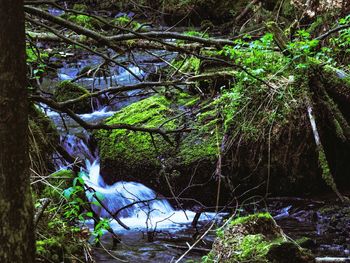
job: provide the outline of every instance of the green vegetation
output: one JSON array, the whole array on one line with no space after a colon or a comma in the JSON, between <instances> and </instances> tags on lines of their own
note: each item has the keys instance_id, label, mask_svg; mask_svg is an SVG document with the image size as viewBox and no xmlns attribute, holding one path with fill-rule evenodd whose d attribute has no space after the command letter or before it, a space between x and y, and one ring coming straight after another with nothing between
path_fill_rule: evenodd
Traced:
<instances>
[{"instance_id":1,"label":"green vegetation","mask_svg":"<svg viewBox=\"0 0 350 263\"><path fill-rule=\"evenodd\" d=\"M284 195L314 192L324 187L321 177L337 193L336 181L344 177L349 148L347 143L350 139L349 113L350 83L349 73L350 33L350 15L336 21L331 12L320 16L310 8L301 14L291 1L208 1L202 0L136 1L139 5L125 1L93 1L96 6L110 6L109 10L93 10L92 6L79 3L72 6L74 10L100 15L109 25L87 15L67 11L60 17L89 30L84 36L84 30L64 27L53 18L48 19L50 26L67 37L82 44L72 58L61 46L74 51L76 44L64 45L57 34L42 32L42 27L33 27L34 22L27 23L31 30L26 48L29 82L30 100L37 103L49 100L60 103L78 98L84 99L61 109L63 113L73 111L78 114L91 112L91 95L87 89L70 81L59 82L53 89L46 82L46 76L56 82L57 67L78 63L84 66L77 75L95 72L94 77L105 76L110 68L113 91L107 89L99 99L111 105L137 100L104 121L106 125L125 125L127 129L102 129L93 131L92 146L97 144L101 160L101 171L108 184L120 180L132 180L145 183L166 196L178 196L177 207L193 205L190 200L199 198L205 205L219 201L220 205L241 193L239 201L249 195ZM98 220L90 207L101 206L95 199L103 200L103 194L85 189L85 173L62 170L52 173L52 156L59 141L59 136L53 124L36 108L32 107L29 120L30 156L33 180L33 197L37 212L42 208L46 198L52 200L38 222L36 247L39 260L43 262L75 262L89 246L87 240L98 242L110 225L108 219ZM288 240L269 213L260 213L234 218L216 230L217 237L210 253L202 258L202 262L232 262L283 263L287 255L302 263L314 260L297 244ZM174 82L161 88L148 83L141 100L137 98L140 94L128 96L118 79L114 82L120 63L126 66L137 63L144 72L155 66L145 77L145 81ZM188 26L183 35L204 38L208 41L180 40L172 26L161 33L157 23L160 19L163 25ZM312 107L322 148L316 144L307 109ZM104 55L89 65L76 61L89 56L91 49ZM98 221L93 232L81 227L86 219ZM156 133L135 131L140 127L164 131L168 137ZM321 33L340 26L342 29L323 38L317 38ZM35 14L29 13L29 18L40 21ZM171 62L165 61L173 54L177 55ZM142 13L132 14L137 8L142 9ZM141 25L136 19L148 19ZM298 23L293 22L297 16L301 18ZM192 186L199 187L200 191L192 190ZM158 63L171 65L162 68ZM137 34L150 30L151 34ZM114 64L106 56L119 62ZM221 37L217 32L228 32ZM221 195L215 198L217 188ZM83 53L84 45L90 46ZM67 62L60 61L66 56Z\"/></svg>"},{"instance_id":2,"label":"green vegetation","mask_svg":"<svg viewBox=\"0 0 350 263\"><path fill-rule=\"evenodd\" d=\"M49 118L39 109L33 105L30 107L29 122L29 154L31 162L31 166L34 171L39 174L46 174L48 171L48 165L51 161L52 155L55 151L55 149L59 142L59 136L55 126Z\"/></svg>"},{"instance_id":3,"label":"green vegetation","mask_svg":"<svg viewBox=\"0 0 350 263\"><path fill-rule=\"evenodd\" d=\"M54 94L54 98L59 102L63 102L72 99L77 98L84 95L88 95L89 93L86 89L82 87L75 83L68 81L64 81L60 83L59 83L55 89ZM85 97L87 98L79 102L69 106L72 110L78 113L87 113L91 111L91 106L90 101L88 97Z\"/></svg>"},{"instance_id":4,"label":"green vegetation","mask_svg":"<svg viewBox=\"0 0 350 263\"><path fill-rule=\"evenodd\" d=\"M267 212L265 213L259 213L250 215L243 217L239 217L229 222L231 223L228 223L232 226L238 225L240 224L244 224L250 222L254 222L260 220L264 220L268 221L272 220L272 216L268 213Z\"/></svg>"},{"instance_id":5,"label":"green vegetation","mask_svg":"<svg viewBox=\"0 0 350 263\"><path fill-rule=\"evenodd\" d=\"M203 263L224 262L222 263L245 262L255 262L262 263L277 262L281 263L285 262L289 262L284 253L288 251L288 258L295 257L296 262L310 262L312 259L306 251L304 251L294 243L288 241L281 230L274 221L270 214L266 213L261 213L238 218L233 220L223 229L219 231L219 235L214 243L212 251L201 259Z\"/></svg>"},{"instance_id":6,"label":"green vegetation","mask_svg":"<svg viewBox=\"0 0 350 263\"><path fill-rule=\"evenodd\" d=\"M166 153L171 147L158 135L153 135L153 140L151 135L147 133L129 131L127 130L115 130L113 131L99 131L96 136L99 140L99 146L101 158L113 159L115 160L122 159L132 166L140 162L148 162L154 165L158 166L158 161L157 157ZM110 124L117 124L122 123L150 128L157 128L164 123L163 128L166 129L171 130L176 128L177 119L171 120L168 119L174 117L180 112L177 108L172 109L171 106L173 102L161 96L154 96L135 103L123 109L112 117L105 123Z\"/></svg>"}]
</instances>

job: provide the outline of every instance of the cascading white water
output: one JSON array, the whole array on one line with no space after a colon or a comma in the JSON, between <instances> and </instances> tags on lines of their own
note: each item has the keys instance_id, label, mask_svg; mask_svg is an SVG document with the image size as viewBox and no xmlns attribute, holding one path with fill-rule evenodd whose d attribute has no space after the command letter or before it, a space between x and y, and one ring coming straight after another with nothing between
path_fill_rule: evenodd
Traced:
<instances>
[{"instance_id":1,"label":"cascading white water","mask_svg":"<svg viewBox=\"0 0 350 263\"><path fill-rule=\"evenodd\" d=\"M84 178L86 184L101 196L101 201L108 211L100 206L92 205L93 210L102 218L109 218L118 211L117 217L121 219L129 228L155 228L159 229L172 226L178 229L193 220L195 213L190 211L178 211L174 209L166 199L160 197L151 189L140 183L134 182L125 182L123 181L117 182L112 185L107 185L104 181L100 174L100 166L97 159L93 163L87 162L88 175ZM114 219L110 225L116 230L121 230L121 227ZM216 215L213 213L203 213L203 219L211 219Z\"/></svg>"},{"instance_id":2,"label":"cascading white water","mask_svg":"<svg viewBox=\"0 0 350 263\"><path fill-rule=\"evenodd\" d=\"M97 192L101 194L103 204L108 208L108 212L102 207L93 205L93 208L97 214L105 218L111 217L110 213L115 214L120 209L127 206L127 208L120 210L117 216L123 218L132 217L136 216L138 218L147 218L147 216L159 216L166 215L174 211L168 201L160 199L154 191L140 183L132 182L117 182L110 186L106 185L99 173L99 165L98 161L94 161L92 164L87 166L89 170L89 178L84 179L86 184Z\"/></svg>"},{"instance_id":3,"label":"cascading white water","mask_svg":"<svg viewBox=\"0 0 350 263\"><path fill-rule=\"evenodd\" d=\"M62 129L62 119L57 113L43 107L44 111L64 133L61 137L61 145L71 156L78 157L86 160L86 171L85 182L92 190L87 194L88 198L93 199L91 192L97 192L100 200L103 204L103 207L92 204L92 208L101 218L111 218L111 214L117 216L126 225L132 229L138 228L145 229L164 229L176 231L192 222L195 213L191 211L175 210L168 201L160 196L151 189L140 183L123 181L117 182L112 185L107 185L104 181L100 173L99 154L97 150L93 150L89 147L90 135L80 129L79 136L71 134L65 134L66 130ZM91 113L78 115L87 122L95 123L113 115L115 111L109 111L105 108L101 108ZM202 213L200 221L211 220L219 215L213 213ZM56 165L58 169L66 169L70 166L64 160L57 158ZM113 219L110 224L113 229L117 231L123 230L122 226ZM75 126L68 122L70 130Z\"/></svg>"}]
</instances>

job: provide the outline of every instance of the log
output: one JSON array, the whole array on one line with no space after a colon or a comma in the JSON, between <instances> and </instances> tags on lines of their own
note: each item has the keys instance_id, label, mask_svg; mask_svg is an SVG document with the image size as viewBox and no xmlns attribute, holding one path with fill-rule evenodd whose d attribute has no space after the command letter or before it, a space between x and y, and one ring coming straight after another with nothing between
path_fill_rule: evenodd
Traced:
<instances>
[{"instance_id":1,"label":"log","mask_svg":"<svg viewBox=\"0 0 350 263\"><path fill-rule=\"evenodd\" d=\"M274 40L281 51L285 56L291 55L287 48L288 47L287 44L289 41L288 39L281 28L278 26L276 22L267 22L266 25L267 29L273 34L274 38Z\"/></svg>"},{"instance_id":2,"label":"log","mask_svg":"<svg viewBox=\"0 0 350 263\"><path fill-rule=\"evenodd\" d=\"M329 165L327 161L325 151L320 139L320 137L317 126L315 117L313 113L313 109L311 103L306 98L308 116L312 130L318 154L318 158L319 164L322 169L322 176L327 185L331 187L331 188L341 201L341 202L345 202L346 198L340 193L337 187L333 177L330 170Z\"/></svg>"},{"instance_id":3,"label":"log","mask_svg":"<svg viewBox=\"0 0 350 263\"><path fill-rule=\"evenodd\" d=\"M51 201L51 199L47 198L45 198L40 200L41 202L41 206L40 206L35 214L34 219L34 225L36 228L45 210L48 206Z\"/></svg>"},{"instance_id":4,"label":"log","mask_svg":"<svg viewBox=\"0 0 350 263\"><path fill-rule=\"evenodd\" d=\"M212 250L210 249L204 248L194 247L190 250L194 252L195 252L208 253ZM189 248L186 246L176 245L172 245L168 244L165 246L176 249L186 250Z\"/></svg>"}]
</instances>

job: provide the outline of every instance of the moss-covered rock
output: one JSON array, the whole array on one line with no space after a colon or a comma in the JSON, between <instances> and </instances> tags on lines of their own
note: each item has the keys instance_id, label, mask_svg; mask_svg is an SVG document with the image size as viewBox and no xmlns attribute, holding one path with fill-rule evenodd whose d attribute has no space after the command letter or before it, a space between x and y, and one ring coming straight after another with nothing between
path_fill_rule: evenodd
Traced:
<instances>
[{"instance_id":1,"label":"moss-covered rock","mask_svg":"<svg viewBox=\"0 0 350 263\"><path fill-rule=\"evenodd\" d=\"M266 181L269 171L268 191L274 194L313 191L326 188L322 179L311 131L304 131L308 121L306 113L294 100L281 97L272 104L269 109L259 110L264 100L264 90L252 86L244 87L237 84L221 94L217 94L213 97L202 98L184 93L163 96L157 95L135 103L121 110L108 120L107 124L123 123L150 128L157 128L165 123L162 127L167 130L182 129L187 131L169 135L174 145L168 144L160 135L122 130L100 131L95 134L100 148L102 173L106 181L111 184L118 180L131 180L141 182L164 194L169 194L169 181L176 195L180 193L182 197L194 197L208 204L213 204L216 194L216 181L213 175L216 171L219 153L221 156L221 170L224 180L221 201L229 200L239 184L242 192L260 184L255 190L260 193L266 191ZM184 192L188 184L195 185ZM300 96L291 89L290 93L294 92L293 96ZM269 155L269 149L273 149L273 154ZM225 137L229 139L222 145ZM266 134L270 134L270 140Z\"/></svg>"},{"instance_id":2,"label":"moss-covered rock","mask_svg":"<svg viewBox=\"0 0 350 263\"><path fill-rule=\"evenodd\" d=\"M73 83L69 81L64 81L60 83L59 83L55 89L54 92L54 99L59 102L63 102L68 100L77 98L83 95L85 95L89 93L86 89L82 87L75 83ZM77 103L75 103L69 106L71 110L79 114L82 113L87 113L91 112L91 106L89 98L87 96L87 98Z\"/></svg>"},{"instance_id":3,"label":"moss-covered rock","mask_svg":"<svg viewBox=\"0 0 350 263\"><path fill-rule=\"evenodd\" d=\"M128 163L129 166L132 167L141 163L145 165L159 165L159 160L156 158L166 154L170 147L159 135L153 135L154 142L151 135L147 133L136 132L125 130L115 130L113 131L99 131L97 135L99 139L100 153L102 159L110 159L122 161ZM150 128L156 128L158 127L170 118L175 116L179 111L170 107L171 103L172 102L161 96L154 96L131 105L118 112L115 116L109 119L106 123L110 125L114 124L123 123L133 125L144 126ZM176 119L173 120L166 123L163 127L166 129L176 129Z\"/></svg>"},{"instance_id":4,"label":"moss-covered rock","mask_svg":"<svg viewBox=\"0 0 350 263\"><path fill-rule=\"evenodd\" d=\"M218 171L224 176L221 202L233 197L233 193L249 191L249 194L255 193L292 194L303 194L328 189L323 179L313 135L304 102L305 94L309 87L308 79L312 72L305 72L291 76L287 69L282 72L270 64L263 69L258 69L256 74L270 75L277 70L280 75L275 79L277 88L273 90L243 72L233 72L234 77L221 89L212 83L212 92L187 94L183 92L172 93L167 91L164 96L159 95L148 98L133 104L120 111L107 121L108 125L122 123L151 128L162 127L167 130L182 129L186 131L169 135L174 144L170 146L160 135L122 130L108 131L101 131L96 134L101 152L101 161L102 173L109 184L119 180L132 180L141 182L167 195L170 183L175 194L181 194L181 197L195 197L202 201L213 204L216 195L217 183L214 176ZM258 52L253 55L245 51L236 58L245 59L245 63L256 63L256 58L260 63L268 60L283 63L285 58L275 53ZM190 69L206 71L212 67L195 63L199 67ZM322 128L329 126L329 120L317 120ZM349 147L345 144L343 152L349 152ZM315 107L316 111L321 113L321 109Z\"/></svg>"},{"instance_id":5,"label":"moss-covered rock","mask_svg":"<svg viewBox=\"0 0 350 263\"><path fill-rule=\"evenodd\" d=\"M206 118L197 113L197 117L192 116L199 100L198 96L190 96L185 93L176 93L165 97L157 95L137 102L123 109L107 120L107 124L113 124L124 123L151 128L161 127L167 130L173 130L181 128L191 127L194 131L171 135L170 137L174 144L170 145L160 135L124 130L100 131L95 134L99 145L101 159L102 173L106 176L105 180L110 183L119 180L133 180L142 182L166 193L168 188L165 183L164 175L161 171L165 172L171 181L175 180L176 189L182 187L189 181L188 175L194 166L202 161L201 169L209 170L204 164L214 167L217 150L217 142L215 134L215 115L205 114ZM209 173L205 173L200 179L207 182ZM192 118L200 118L198 123ZM211 122L208 118L214 118ZM177 176L181 174L187 176Z\"/></svg>"},{"instance_id":6,"label":"moss-covered rock","mask_svg":"<svg viewBox=\"0 0 350 263\"><path fill-rule=\"evenodd\" d=\"M269 213L260 213L244 217L240 217L228 223L227 226L219 231L218 237L214 242L212 250L209 255L203 258L203 262L221 262L225 263L242 262L247 262L266 263L270 262L281 263L293 263L314 262L314 258L306 251L299 247L296 243L289 241Z\"/></svg>"}]
</instances>

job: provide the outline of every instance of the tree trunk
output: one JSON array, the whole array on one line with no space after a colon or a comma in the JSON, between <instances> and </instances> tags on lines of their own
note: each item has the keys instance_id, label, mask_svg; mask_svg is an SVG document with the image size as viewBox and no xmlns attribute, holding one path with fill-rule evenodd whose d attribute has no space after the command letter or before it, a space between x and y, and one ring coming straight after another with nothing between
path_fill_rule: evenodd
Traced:
<instances>
[{"instance_id":1,"label":"tree trunk","mask_svg":"<svg viewBox=\"0 0 350 263\"><path fill-rule=\"evenodd\" d=\"M25 41L23 0L0 0L0 241L0 263L19 263L23 262L30 263L34 262L34 258L35 248L34 244L33 211L30 189L29 176L28 137L28 114L26 84Z\"/></svg>"}]
</instances>

